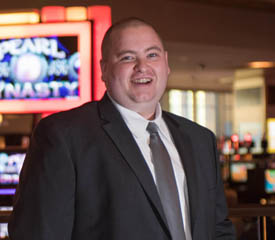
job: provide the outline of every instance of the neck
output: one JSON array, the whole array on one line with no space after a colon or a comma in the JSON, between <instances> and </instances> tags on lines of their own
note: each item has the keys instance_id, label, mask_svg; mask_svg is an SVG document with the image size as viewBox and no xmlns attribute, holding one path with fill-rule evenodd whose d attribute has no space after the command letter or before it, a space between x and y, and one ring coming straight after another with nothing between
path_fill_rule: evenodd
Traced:
<instances>
[{"instance_id":1,"label":"neck","mask_svg":"<svg viewBox=\"0 0 275 240\"><path fill-rule=\"evenodd\" d=\"M114 99L109 93L107 93L110 99L117 104L121 105L123 107L133 111L137 113L147 120L151 120L155 119L158 103L154 104L146 103L136 104L138 103L130 103L126 105L123 104Z\"/></svg>"},{"instance_id":2,"label":"neck","mask_svg":"<svg viewBox=\"0 0 275 240\"><path fill-rule=\"evenodd\" d=\"M155 119L157 108L157 104L152 105L147 103L142 104L136 105L126 107L131 110L136 112L142 116L144 118L148 120L152 120Z\"/></svg>"},{"instance_id":3,"label":"neck","mask_svg":"<svg viewBox=\"0 0 275 240\"><path fill-rule=\"evenodd\" d=\"M148 120L154 120L155 118L155 112L151 113L146 113L138 112L138 114L139 114L144 118Z\"/></svg>"}]
</instances>

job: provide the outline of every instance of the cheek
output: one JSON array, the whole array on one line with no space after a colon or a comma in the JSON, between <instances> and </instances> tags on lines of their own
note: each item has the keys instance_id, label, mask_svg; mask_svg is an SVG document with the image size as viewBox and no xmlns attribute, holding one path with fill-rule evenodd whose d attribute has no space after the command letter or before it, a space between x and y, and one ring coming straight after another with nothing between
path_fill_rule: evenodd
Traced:
<instances>
[{"instance_id":1,"label":"cheek","mask_svg":"<svg viewBox=\"0 0 275 240\"><path fill-rule=\"evenodd\" d=\"M169 66L167 66L167 75L169 75L171 71Z\"/></svg>"},{"instance_id":2,"label":"cheek","mask_svg":"<svg viewBox=\"0 0 275 240\"><path fill-rule=\"evenodd\" d=\"M170 69L166 66L168 65L162 65L162 66L158 68L158 74L162 81L163 80L165 83L168 78L168 76L170 72Z\"/></svg>"},{"instance_id":3,"label":"cheek","mask_svg":"<svg viewBox=\"0 0 275 240\"><path fill-rule=\"evenodd\" d=\"M131 71L128 67L119 67L117 68L116 68L114 72L114 76L117 80L118 82L119 80L120 84L124 84L124 85L128 83L131 77L132 72Z\"/></svg>"},{"instance_id":4,"label":"cheek","mask_svg":"<svg viewBox=\"0 0 275 240\"><path fill-rule=\"evenodd\" d=\"M160 86L161 90L165 89L167 84L169 72L171 72L168 70L170 69L165 66L162 67L164 68L160 68L158 73L159 75L159 79L158 84L159 82L159 88Z\"/></svg>"},{"instance_id":5,"label":"cheek","mask_svg":"<svg viewBox=\"0 0 275 240\"><path fill-rule=\"evenodd\" d=\"M118 65L119 66L114 66L112 69L112 73L111 73L114 77L121 78L119 77L123 76L123 74L124 70L122 66Z\"/></svg>"},{"instance_id":6,"label":"cheek","mask_svg":"<svg viewBox=\"0 0 275 240\"><path fill-rule=\"evenodd\" d=\"M114 70L110 73L109 78L109 84L117 91L121 91L126 88L128 88L129 78L130 78L130 74L127 70L127 69L121 67L117 67L112 69Z\"/></svg>"}]
</instances>

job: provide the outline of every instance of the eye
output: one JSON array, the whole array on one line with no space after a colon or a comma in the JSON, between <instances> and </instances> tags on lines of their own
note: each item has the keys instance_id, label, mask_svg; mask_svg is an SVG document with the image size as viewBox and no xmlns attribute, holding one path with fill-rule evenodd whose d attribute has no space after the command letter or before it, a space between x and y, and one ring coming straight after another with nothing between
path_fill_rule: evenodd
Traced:
<instances>
[{"instance_id":1,"label":"eye","mask_svg":"<svg viewBox=\"0 0 275 240\"><path fill-rule=\"evenodd\" d=\"M160 55L156 52L151 52L153 53L150 53L146 56L149 58L155 58L159 56Z\"/></svg>"},{"instance_id":2,"label":"eye","mask_svg":"<svg viewBox=\"0 0 275 240\"><path fill-rule=\"evenodd\" d=\"M121 61L125 62L134 60L134 57L130 55L126 55L126 56L121 57L120 61Z\"/></svg>"}]
</instances>

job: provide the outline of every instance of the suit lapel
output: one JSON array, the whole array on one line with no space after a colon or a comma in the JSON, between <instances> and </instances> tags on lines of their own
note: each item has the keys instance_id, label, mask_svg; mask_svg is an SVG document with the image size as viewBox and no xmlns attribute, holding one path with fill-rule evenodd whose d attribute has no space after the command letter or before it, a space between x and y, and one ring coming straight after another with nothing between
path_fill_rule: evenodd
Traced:
<instances>
[{"instance_id":1,"label":"suit lapel","mask_svg":"<svg viewBox=\"0 0 275 240\"><path fill-rule=\"evenodd\" d=\"M115 107L111 102L106 93L104 97L99 103L99 112L100 116L103 121L102 127L112 140L124 158L127 162L137 178L153 207L156 214L160 217L162 226L164 226L167 233L169 233L163 210L161 204L155 184L152 176L143 156L138 147L132 135L120 114Z\"/></svg>"},{"instance_id":2,"label":"suit lapel","mask_svg":"<svg viewBox=\"0 0 275 240\"><path fill-rule=\"evenodd\" d=\"M182 161L183 166L185 173L187 182L190 211L191 225L191 232L193 233L196 216L198 205L199 196L198 195L198 186L196 169L197 169L193 154L191 141L190 136L186 134L186 130L185 132L178 123L165 113L164 112L163 117L167 125L172 136L177 149Z\"/></svg>"}]
</instances>

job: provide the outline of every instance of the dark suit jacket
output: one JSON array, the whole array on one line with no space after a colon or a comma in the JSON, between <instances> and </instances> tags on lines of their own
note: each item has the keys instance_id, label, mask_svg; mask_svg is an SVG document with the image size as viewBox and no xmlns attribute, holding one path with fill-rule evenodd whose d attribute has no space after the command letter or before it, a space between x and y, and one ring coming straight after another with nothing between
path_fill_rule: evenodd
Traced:
<instances>
[{"instance_id":1,"label":"dark suit jacket","mask_svg":"<svg viewBox=\"0 0 275 240\"><path fill-rule=\"evenodd\" d=\"M53 115L40 121L34 132L21 174L19 187L16 194L14 209L9 225L10 240L167 240L171 238L153 179L144 159L131 133L119 113L106 95L101 101L88 103L78 108ZM187 179L191 217L191 228L193 240L234 239L234 232L230 221L226 220L227 211L219 167L214 135L208 130L183 118L164 112L163 117L167 124L182 160Z\"/></svg>"}]
</instances>

